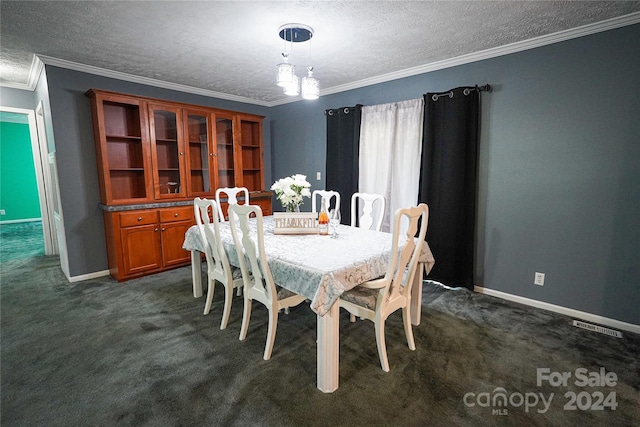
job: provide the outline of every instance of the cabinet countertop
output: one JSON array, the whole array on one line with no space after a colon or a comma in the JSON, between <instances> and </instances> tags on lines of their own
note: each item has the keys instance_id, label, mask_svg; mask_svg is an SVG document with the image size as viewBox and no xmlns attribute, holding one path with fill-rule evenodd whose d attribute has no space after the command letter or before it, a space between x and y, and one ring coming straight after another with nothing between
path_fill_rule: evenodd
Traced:
<instances>
[{"instance_id":1,"label":"cabinet countertop","mask_svg":"<svg viewBox=\"0 0 640 427\"><path fill-rule=\"evenodd\" d=\"M144 209L165 208L184 206L193 206L193 200L182 200L136 204L120 205L107 205L100 203L99 206L101 210L108 212L115 212ZM262 191L250 192L249 195L250 199L264 199L272 196L272 191ZM221 201L226 201L226 197L222 197ZM238 199L242 200L242 196Z\"/></svg>"}]
</instances>

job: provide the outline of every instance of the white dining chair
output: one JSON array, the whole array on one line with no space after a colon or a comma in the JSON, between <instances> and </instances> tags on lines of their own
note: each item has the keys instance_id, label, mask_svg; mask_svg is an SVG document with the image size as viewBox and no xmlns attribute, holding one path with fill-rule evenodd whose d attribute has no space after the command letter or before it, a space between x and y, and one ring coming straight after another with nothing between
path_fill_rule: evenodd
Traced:
<instances>
[{"instance_id":1,"label":"white dining chair","mask_svg":"<svg viewBox=\"0 0 640 427\"><path fill-rule=\"evenodd\" d=\"M229 209L230 213L229 218L232 234L238 256L244 282L244 307L242 324L239 339L244 341L247 334L252 308L252 301L257 301L265 305L269 312L269 320L266 344L263 359L269 360L271 356L276 334L279 310L295 306L305 301L305 297L280 287L275 284L267 262L264 246L263 215L260 207L252 205L230 205ZM249 223L249 218L255 216L256 226L252 228Z\"/></svg>"},{"instance_id":2,"label":"white dining chair","mask_svg":"<svg viewBox=\"0 0 640 427\"><path fill-rule=\"evenodd\" d=\"M410 317L411 289L418 266L419 257L425 239L428 223L429 210L427 204L421 204L416 207L398 209L395 214L392 237L392 255L385 277L365 282L343 293L339 299L339 306L345 309L352 315L372 321L375 326L375 332L380 362L383 370L388 373L389 369L385 339L385 322L388 316L397 310L402 309L404 328L409 348L415 351L415 346ZM404 218L409 219L409 224L406 236L400 236L400 225ZM414 238L419 228L418 236Z\"/></svg>"},{"instance_id":3,"label":"white dining chair","mask_svg":"<svg viewBox=\"0 0 640 427\"><path fill-rule=\"evenodd\" d=\"M241 289L243 285L241 270L230 265L222 244L220 237L217 205L215 201L206 199L194 198L194 212L200 236L204 245L207 268L207 280L208 286L204 312L205 316L210 312L216 283L221 283L225 289L225 301L220 329L226 328L230 315L234 288Z\"/></svg>"},{"instance_id":4,"label":"white dining chair","mask_svg":"<svg viewBox=\"0 0 640 427\"><path fill-rule=\"evenodd\" d=\"M330 210L330 205L331 199L335 200L334 208L340 210L340 196L339 192L332 190L314 190L312 193L312 212L317 212L317 206L316 201L319 196L326 200L326 206L327 210Z\"/></svg>"},{"instance_id":5,"label":"white dining chair","mask_svg":"<svg viewBox=\"0 0 640 427\"><path fill-rule=\"evenodd\" d=\"M225 222L225 217L222 209L221 196L226 194L228 207L239 203L238 196L240 194L244 196L244 204L248 205L250 202L248 189L244 187L223 187L217 189L215 193L216 202L218 206L218 211L219 217L221 222Z\"/></svg>"},{"instance_id":6,"label":"white dining chair","mask_svg":"<svg viewBox=\"0 0 640 427\"><path fill-rule=\"evenodd\" d=\"M380 231L384 217L386 202L384 196L377 194L357 192L351 196L351 226L355 227L356 226L366 229ZM358 217L358 212L362 212L362 215Z\"/></svg>"}]
</instances>

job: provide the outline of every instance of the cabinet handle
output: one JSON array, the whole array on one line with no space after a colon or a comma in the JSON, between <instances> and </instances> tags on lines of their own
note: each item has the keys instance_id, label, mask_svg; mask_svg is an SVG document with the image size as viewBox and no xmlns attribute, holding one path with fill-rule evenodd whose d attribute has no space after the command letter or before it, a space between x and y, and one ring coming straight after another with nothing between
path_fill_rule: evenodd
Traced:
<instances>
[{"instance_id":1,"label":"cabinet handle","mask_svg":"<svg viewBox=\"0 0 640 427\"><path fill-rule=\"evenodd\" d=\"M176 213L175 212L174 217L178 217L179 215L180 214Z\"/></svg>"},{"instance_id":2,"label":"cabinet handle","mask_svg":"<svg viewBox=\"0 0 640 427\"><path fill-rule=\"evenodd\" d=\"M157 232L158 230L157 226L154 230L154 232Z\"/></svg>"},{"instance_id":3,"label":"cabinet handle","mask_svg":"<svg viewBox=\"0 0 640 427\"><path fill-rule=\"evenodd\" d=\"M144 218L140 217L137 217L139 218L136 220L140 221Z\"/></svg>"},{"instance_id":4,"label":"cabinet handle","mask_svg":"<svg viewBox=\"0 0 640 427\"><path fill-rule=\"evenodd\" d=\"M181 152L178 154L182 155L185 153Z\"/></svg>"},{"instance_id":5,"label":"cabinet handle","mask_svg":"<svg viewBox=\"0 0 640 427\"><path fill-rule=\"evenodd\" d=\"M163 226L162 231L164 232L166 230Z\"/></svg>"}]
</instances>

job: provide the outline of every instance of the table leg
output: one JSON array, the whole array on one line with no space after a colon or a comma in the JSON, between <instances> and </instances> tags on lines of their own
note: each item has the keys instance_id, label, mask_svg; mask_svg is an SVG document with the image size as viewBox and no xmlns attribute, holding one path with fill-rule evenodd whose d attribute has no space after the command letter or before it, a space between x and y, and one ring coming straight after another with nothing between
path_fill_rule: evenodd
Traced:
<instances>
[{"instance_id":1,"label":"table leg","mask_svg":"<svg viewBox=\"0 0 640 427\"><path fill-rule=\"evenodd\" d=\"M414 281L412 286L411 295L411 323L416 326L420 325L421 313L422 289L422 283L424 275L425 269L426 268L424 263L419 263L417 268L419 268L414 277Z\"/></svg>"},{"instance_id":2,"label":"table leg","mask_svg":"<svg viewBox=\"0 0 640 427\"><path fill-rule=\"evenodd\" d=\"M192 278L193 288L193 292L194 298L198 298L203 295L202 286L202 261L201 252L192 249L191 254Z\"/></svg>"},{"instance_id":3,"label":"table leg","mask_svg":"<svg viewBox=\"0 0 640 427\"><path fill-rule=\"evenodd\" d=\"M339 304L336 302L324 316L317 316L317 388L325 393L330 393L337 390L339 382Z\"/></svg>"}]
</instances>

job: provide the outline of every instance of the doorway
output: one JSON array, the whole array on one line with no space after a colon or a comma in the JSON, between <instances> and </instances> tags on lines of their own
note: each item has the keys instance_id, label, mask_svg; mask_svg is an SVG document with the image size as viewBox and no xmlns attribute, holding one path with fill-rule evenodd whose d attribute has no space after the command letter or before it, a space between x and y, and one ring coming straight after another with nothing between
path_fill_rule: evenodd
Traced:
<instances>
[{"instance_id":1,"label":"doorway","mask_svg":"<svg viewBox=\"0 0 640 427\"><path fill-rule=\"evenodd\" d=\"M0 107L0 118L3 124L3 130L12 129L18 129L25 133L20 137L29 140L31 155L29 160L28 151L24 152L25 147L21 147L23 163L16 168L16 173L10 177L14 187L9 192L3 187L3 196L7 195L7 200L2 203L12 207L8 213L3 205L0 218L3 225L3 244L11 245L12 249L6 253L6 257L48 255L54 255L59 253L52 212L52 203L54 196L49 172L47 143L44 128L44 122L38 123L36 111L9 107ZM3 145L8 143L9 134L5 133ZM42 102L38 107L42 114ZM42 249L37 248L38 244L44 245ZM17 126L11 126L5 123L17 124ZM18 155L12 158L18 161ZM7 147L3 146L3 154ZM6 151L11 154L11 149ZM25 132L25 126L29 129Z\"/></svg>"}]
</instances>

